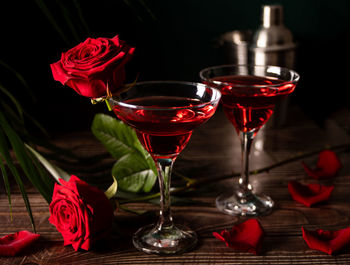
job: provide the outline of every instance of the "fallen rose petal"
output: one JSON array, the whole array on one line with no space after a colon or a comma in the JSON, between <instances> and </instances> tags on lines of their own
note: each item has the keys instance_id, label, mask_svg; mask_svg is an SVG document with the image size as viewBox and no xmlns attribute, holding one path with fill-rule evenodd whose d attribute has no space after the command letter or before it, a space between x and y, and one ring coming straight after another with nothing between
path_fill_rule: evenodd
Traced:
<instances>
[{"instance_id":1,"label":"fallen rose petal","mask_svg":"<svg viewBox=\"0 0 350 265\"><path fill-rule=\"evenodd\" d=\"M0 256L14 256L21 251L26 248L33 244L40 236L39 234L35 234L25 230L24 231L20 231L12 234L7 235L1 238L0 239Z\"/></svg>"},{"instance_id":2,"label":"fallen rose petal","mask_svg":"<svg viewBox=\"0 0 350 265\"><path fill-rule=\"evenodd\" d=\"M291 195L294 200L303 204L308 207L310 207L315 204L324 201L328 200L334 188L334 186L327 186L319 184L310 184L304 185L296 181L290 181L288 184L288 189Z\"/></svg>"},{"instance_id":3,"label":"fallen rose petal","mask_svg":"<svg viewBox=\"0 0 350 265\"><path fill-rule=\"evenodd\" d=\"M343 229L335 231L328 231L320 229L314 231L310 231L302 227L303 237L308 246L312 249L319 250L324 252L330 255L338 252L348 245L350 245L350 227Z\"/></svg>"},{"instance_id":4,"label":"fallen rose petal","mask_svg":"<svg viewBox=\"0 0 350 265\"><path fill-rule=\"evenodd\" d=\"M303 162L302 163L303 166L307 174L312 177L316 179L323 179L335 177L337 173L342 166L341 162L337 156L333 151L329 150L323 150L319 155L318 161L316 167L317 168L312 169L307 165Z\"/></svg>"},{"instance_id":5,"label":"fallen rose petal","mask_svg":"<svg viewBox=\"0 0 350 265\"><path fill-rule=\"evenodd\" d=\"M258 254L260 252L263 238L264 232L259 222L255 219L249 219L249 220L233 226L231 231L223 230L219 233L213 231L213 236L220 240L225 242L227 247L228 247L242 251L247 251L254 254Z\"/></svg>"}]
</instances>

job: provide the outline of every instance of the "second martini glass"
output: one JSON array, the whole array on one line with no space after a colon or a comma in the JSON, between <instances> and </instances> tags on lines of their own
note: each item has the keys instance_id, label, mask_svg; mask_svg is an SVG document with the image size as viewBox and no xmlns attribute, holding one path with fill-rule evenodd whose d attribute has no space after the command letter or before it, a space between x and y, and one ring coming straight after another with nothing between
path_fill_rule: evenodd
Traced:
<instances>
[{"instance_id":1,"label":"second martini glass","mask_svg":"<svg viewBox=\"0 0 350 265\"><path fill-rule=\"evenodd\" d=\"M151 81L136 84L117 97L111 99L114 112L122 121L134 128L141 143L153 158L157 167L160 190L160 216L157 224L152 224L139 229L133 237L134 246L138 249L147 253L166 254L173 254L183 252L193 247L197 241L196 234L187 227L180 225L174 225L170 209L170 187L172 166L177 156L186 146L195 128L213 116L219 103L221 95L218 90L203 84L175 81Z\"/></svg>"},{"instance_id":2,"label":"second martini glass","mask_svg":"<svg viewBox=\"0 0 350 265\"><path fill-rule=\"evenodd\" d=\"M295 72L285 68L274 66L240 65L223 65L206 68L200 72L201 79L207 84L219 88L222 94L222 103L224 111L227 117L234 126L241 140L242 156L242 161L241 176L235 189L218 197L216 201L217 208L226 213L233 215L261 215L266 214L270 211L274 204L273 200L268 196L253 193L253 188L249 181L249 155L252 142L261 127L266 123L273 113L275 104L293 92L300 76Z\"/></svg>"}]
</instances>

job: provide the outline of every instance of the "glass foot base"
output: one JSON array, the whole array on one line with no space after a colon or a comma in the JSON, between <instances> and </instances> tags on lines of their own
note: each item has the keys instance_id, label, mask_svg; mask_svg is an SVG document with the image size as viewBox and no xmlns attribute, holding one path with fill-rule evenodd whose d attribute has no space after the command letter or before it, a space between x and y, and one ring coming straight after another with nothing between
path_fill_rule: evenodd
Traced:
<instances>
[{"instance_id":1,"label":"glass foot base","mask_svg":"<svg viewBox=\"0 0 350 265\"><path fill-rule=\"evenodd\" d=\"M134 234L133 239L133 243L136 248L141 251L151 254L164 254L162 255L182 253L187 251L194 247L197 243L197 236L195 232L184 226L178 225L160 229L159 227L153 224L141 228Z\"/></svg>"},{"instance_id":2,"label":"glass foot base","mask_svg":"<svg viewBox=\"0 0 350 265\"><path fill-rule=\"evenodd\" d=\"M269 197L265 195L261 195L251 194L247 200L243 201L238 198L236 194L231 193L227 193L217 197L216 201L216 205L219 210L230 215L237 216L260 216L268 214L271 210L273 208L274 204L273 200Z\"/></svg>"}]
</instances>

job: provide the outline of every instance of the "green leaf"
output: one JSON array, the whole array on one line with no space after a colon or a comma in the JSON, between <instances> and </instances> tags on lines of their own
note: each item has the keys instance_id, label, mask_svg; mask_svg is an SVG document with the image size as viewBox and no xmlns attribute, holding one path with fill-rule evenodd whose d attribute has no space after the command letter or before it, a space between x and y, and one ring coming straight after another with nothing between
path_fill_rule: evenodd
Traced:
<instances>
[{"instance_id":1,"label":"green leaf","mask_svg":"<svg viewBox=\"0 0 350 265\"><path fill-rule=\"evenodd\" d=\"M52 13L49 9L44 0L36 0L35 1L37 5L41 10L44 14L48 20L58 33L65 42L66 44L70 44L70 40L69 39L65 34L61 27L59 26L54 17Z\"/></svg>"},{"instance_id":2,"label":"green leaf","mask_svg":"<svg viewBox=\"0 0 350 265\"><path fill-rule=\"evenodd\" d=\"M10 186L6 169L1 157L0 158L0 167L4 182L6 192L8 197L9 207L10 209L10 213L11 221L13 220L12 211L12 206L11 197Z\"/></svg>"},{"instance_id":3,"label":"green leaf","mask_svg":"<svg viewBox=\"0 0 350 265\"><path fill-rule=\"evenodd\" d=\"M68 8L67 8L65 4L64 4L60 1L56 1L57 4L61 11L60 13L61 13L62 18L64 18L64 19L67 24L69 29L70 29L75 40L76 41L78 42L79 41L79 37L77 31L75 27L75 25L71 18L71 15Z\"/></svg>"},{"instance_id":4,"label":"green leaf","mask_svg":"<svg viewBox=\"0 0 350 265\"><path fill-rule=\"evenodd\" d=\"M153 20L157 20L156 16L148 6L145 1L141 0L136 1L128 0L123 0L125 4L131 8L140 22L142 22L144 21L143 14L141 15L138 13L145 12L146 12L148 16L150 16Z\"/></svg>"},{"instance_id":5,"label":"green leaf","mask_svg":"<svg viewBox=\"0 0 350 265\"><path fill-rule=\"evenodd\" d=\"M25 146L38 160L47 170L55 179L58 183L60 178L64 179L65 181L69 181L70 177L70 175L62 169L55 165L51 163L47 160L38 152L28 145L26 143Z\"/></svg>"},{"instance_id":6,"label":"green leaf","mask_svg":"<svg viewBox=\"0 0 350 265\"><path fill-rule=\"evenodd\" d=\"M156 174L152 171L148 165L147 161L142 156L137 153L131 153L124 156L115 163L112 170L112 175L117 177L120 188L126 191L133 192L137 192L141 191L148 192L152 189L156 179Z\"/></svg>"},{"instance_id":7,"label":"green leaf","mask_svg":"<svg viewBox=\"0 0 350 265\"><path fill-rule=\"evenodd\" d=\"M102 114L96 114L92 126L92 131L96 138L100 140L105 147L117 161L116 162L112 170L112 175L116 177L120 189L125 191L138 192L142 191L149 192L154 185L157 178L157 170L151 157L142 146L139 141L134 130L129 127L122 122L108 115Z\"/></svg>"},{"instance_id":8,"label":"green leaf","mask_svg":"<svg viewBox=\"0 0 350 265\"><path fill-rule=\"evenodd\" d=\"M28 133L25 127L25 121L23 118L25 117L34 125L46 136L48 136L48 134L44 127L36 120L30 115L29 116L28 112L23 109L22 107L23 117L18 116L16 113L12 108L12 107L8 105L5 101L0 100L0 104L3 109L3 112L7 114L6 115L7 119L11 121L11 125L14 130L22 136L26 135ZM28 134L26 138L30 137Z\"/></svg>"},{"instance_id":9,"label":"green leaf","mask_svg":"<svg viewBox=\"0 0 350 265\"><path fill-rule=\"evenodd\" d=\"M86 34L86 35L90 36L91 35L90 32L89 28L84 18L82 10L80 6L80 5L77 0L73 0L73 2L77 11L77 14L83 29L84 29L84 30Z\"/></svg>"},{"instance_id":10,"label":"green leaf","mask_svg":"<svg viewBox=\"0 0 350 265\"><path fill-rule=\"evenodd\" d=\"M28 84L22 75L13 68L8 64L4 62L4 61L0 59L0 65L14 75L21 84L23 88L25 88L27 92L31 98L32 101L35 101L35 97L32 91L29 87Z\"/></svg>"},{"instance_id":11,"label":"green leaf","mask_svg":"<svg viewBox=\"0 0 350 265\"><path fill-rule=\"evenodd\" d=\"M29 200L23 183L17 169L14 164L12 160L11 156L9 152L9 148L7 144L6 138L4 133L0 129L0 153L3 157L15 180L19 188L23 198L29 217L30 218L33 230L36 232L35 225L33 217ZM0 117L2 116L0 111Z\"/></svg>"},{"instance_id":12,"label":"green leaf","mask_svg":"<svg viewBox=\"0 0 350 265\"><path fill-rule=\"evenodd\" d=\"M17 159L25 174L31 182L38 190L48 203L51 201L51 195L53 190L53 186L48 180L47 182L42 180L35 167L31 160L31 157L27 153L24 144L20 138L8 123L0 111L0 124L2 127L10 142Z\"/></svg>"},{"instance_id":13,"label":"green leaf","mask_svg":"<svg viewBox=\"0 0 350 265\"><path fill-rule=\"evenodd\" d=\"M6 88L1 85L0 86L0 91L6 95L12 102L16 108L18 112L18 113L20 116L21 120L23 120L23 111L21 106L17 100Z\"/></svg>"},{"instance_id":14,"label":"green leaf","mask_svg":"<svg viewBox=\"0 0 350 265\"><path fill-rule=\"evenodd\" d=\"M110 154L117 160L129 153L135 152L139 152L137 145L138 140L134 131L123 123L112 117L108 115L102 114L96 114L92 126L92 131L96 138L100 140Z\"/></svg>"},{"instance_id":15,"label":"green leaf","mask_svg":"<svg viewBox=\"0 0 350 265\"><path fill-rule=\"evenodd\" d=\"M143 209L139 210L131 209L123 205L119 205L118 207L124 211L130 213L138 215L142 215L148 212L146 211L148 210L141 210Z\"/></svg>"},{"instance_id":16,"label":"green leaf","mask_svg":"<svg viewBox=\"0 0 350 265\"><path fill-rule=\"evenodd\" d=\"M117 193L118 183L115 177L113 176L112 175L113 181L112 185L105 191L106 198L107 197L109 199L113 198L116 194Z\"/></svg>"}]
</instances>

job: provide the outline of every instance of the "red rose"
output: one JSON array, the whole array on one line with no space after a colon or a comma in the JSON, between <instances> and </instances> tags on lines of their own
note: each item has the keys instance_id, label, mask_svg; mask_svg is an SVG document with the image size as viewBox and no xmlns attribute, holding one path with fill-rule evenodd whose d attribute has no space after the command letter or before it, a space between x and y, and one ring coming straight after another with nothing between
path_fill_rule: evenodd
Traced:
<instances>
[{"instance_id":1,"label":"red rose","mask_svg":"<svg viewBox=\"0 0 350 265\"><path fill-rule=\"evenodd\" d=\"M124 41L120 40L118 35L111 39L107 38L99 38L95 39L89 38L75 47L62 54L60 61L51 64L52 73L55 80L67 85L72 88L78 93L83 96L94 98L105 96L107 84L110 91L113 92L121 88L125 80L125 71L124 66L130 59L134 52L134 48L128 46Z\"/></svg>"},{"instance_id":2,"label":"red rose","mask_svg":"<svg viewBox=\"0 0 350 265\"><path fill-rule=\"evenodd\" d=\"M60 182L62 185L55 184L53 196L50 205L50 215L49 220L57 229L62 235L64 240L64 245L72 245L75 250L82 249L89 250L94 241L101 238L109 232L112 226L113 218L113 209L108 199L102 191L95 187L89 185L75 176L73 174L68 182L61 179Z\"/></svg>"}]
</instances>

